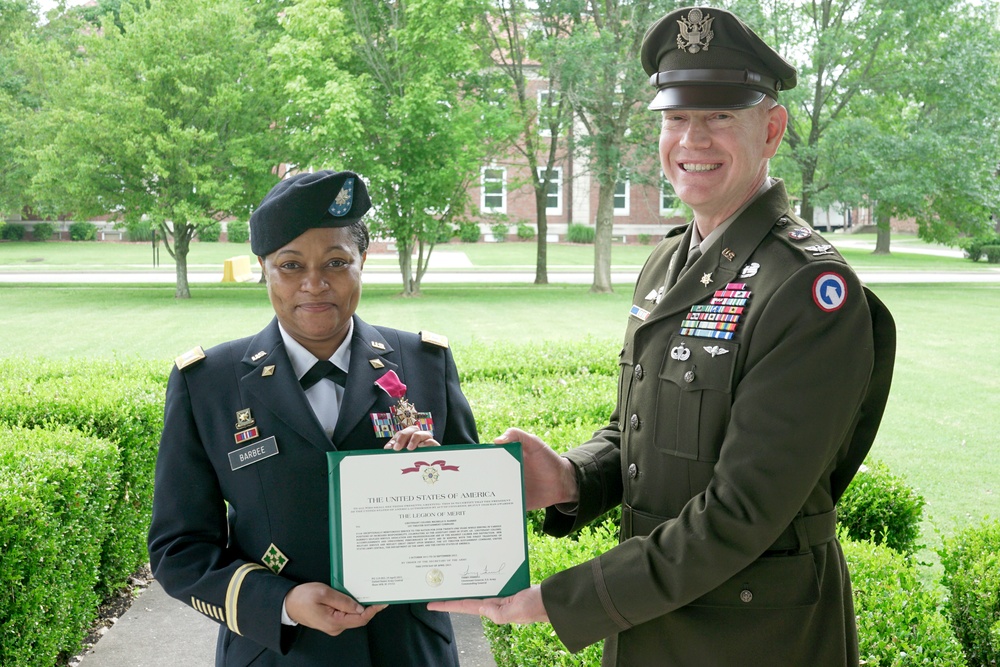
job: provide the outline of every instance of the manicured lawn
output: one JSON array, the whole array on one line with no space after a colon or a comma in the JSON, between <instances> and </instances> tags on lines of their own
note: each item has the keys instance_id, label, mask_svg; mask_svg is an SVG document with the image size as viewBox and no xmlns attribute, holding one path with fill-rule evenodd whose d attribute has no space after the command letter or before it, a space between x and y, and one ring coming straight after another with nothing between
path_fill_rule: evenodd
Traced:
<instances>
[{"instance_id":1,"label":"manicured lawn","mask_svg":"<svg viewBox=\"0 0 1000 667\"><path fill-rule=\"evenodd\" d=\"M153 252L149 243L55 242L0 242L0 272L95 271L156 271L174 273L174 261L163 247L159 249L159 267L153 267ZM860 242L875 243L871 235L834 235L827 240L838 246L850 263L860 270L997 271L1000 267L957 257L937 256L916 252L946 248L928 245L911 235L896 235L889 256L874 256L870 250L850 247ZM432 254L432 267L456 265L449 257L459 256L462 265L493 272L507 270L533 270L536 263L537 244L533 242L452 243L436 247ZM210 243L194 242L188 257L189 271L220 271L226 259L239 255L250 255L252 266L257 267L248 244ZM594 247L590 245L559 243L547 246L547 262L549 271L590 269L594 261ZM612 265L619 270L640 268L655 245L615 245L612 249ZM398 271L398 260L393 254L371 254L365 268L380 271Z\"/></svg>"},{"instance_id":2,"label":"manicured lawn","mask_svg":"<svg viewBox=\"0 0 1000 667\"><path fill-rule=\"evenodd\" d=\"M1000 316L1000 284L879 284L875 290L893 311L899 331L898 355L891 399L872 456L882 459L920 491L928 501L923 538L930 544L938 543L937 530L945 534L985 515L1000 517L1000 433L995 427L1000 408L1000 360L993 345ZM0 339L0 356L90 357L95 361L116 356L162 360L166 366L175 356L197 344L207 347L225 340L254 333L270 320L271 311L262 285L193 285L191 300L174 300L172 285L0 285L0 309L4 314L4 331ZM616 355L631 299L631 286L622 285L611 295L590 295L586 286L461 285L426 287L422 299L402 299L394 286L366 286L359 313L371 322L412 330L428 329L449 336L461 368L463 354L474 354L478 345L501 341L527 344L540 341L570 341L589 336L606 343L609 356Z\"/></svg>"}]
</instances>

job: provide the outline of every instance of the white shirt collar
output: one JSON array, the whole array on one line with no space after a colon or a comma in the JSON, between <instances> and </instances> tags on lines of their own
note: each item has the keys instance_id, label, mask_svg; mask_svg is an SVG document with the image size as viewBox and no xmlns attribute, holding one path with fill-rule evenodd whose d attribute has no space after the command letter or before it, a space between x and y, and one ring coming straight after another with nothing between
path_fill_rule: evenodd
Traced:
<instances>
[{"instance_id":1,"label":"white shirt collar","mask_svg":"<svg viewBox=\"0 0 1000 667\"><path fill-rule=\"evenodd\" d=\"M314 355L305 348L284 329L279 322L279 331L286 347L286 351L295 372L297 379L301 379L318 360ZM334 365L345 371L349 370L351 355L351 342L353 335L354 323L351 317L347 334L343 342L329 359Z\"/></svg>"}]
</instances>

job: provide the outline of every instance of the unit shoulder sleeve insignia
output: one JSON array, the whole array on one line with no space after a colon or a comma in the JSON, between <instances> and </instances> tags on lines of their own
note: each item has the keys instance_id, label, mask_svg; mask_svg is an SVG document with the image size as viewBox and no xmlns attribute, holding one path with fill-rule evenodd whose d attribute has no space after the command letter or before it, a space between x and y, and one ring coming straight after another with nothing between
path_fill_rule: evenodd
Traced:
<instances>
[{"instance_id":1,"label":"unit shoulder sleeve insignia","mask_svg":"<svg viewBox=\"0 0 1000 667\"><path fill-rule=\"evenodd\" d=\"M205 352L201 346L197 346L175 358L175 364L178 369L181 370L198 362L205 358Z\"/></svg>"},{"instance_id":2,"label":"unit shoulder sleeve insignia","mask_svg":"<svg viewBox=\"0 0 1000 667\"><path fill-rule=\"evenodd\" d=\"M425 331L421 331L420 334L422 342L432 344L444 348L449 348L448 338L445 336L431 332Z\"/></svg>"}]
</instances>

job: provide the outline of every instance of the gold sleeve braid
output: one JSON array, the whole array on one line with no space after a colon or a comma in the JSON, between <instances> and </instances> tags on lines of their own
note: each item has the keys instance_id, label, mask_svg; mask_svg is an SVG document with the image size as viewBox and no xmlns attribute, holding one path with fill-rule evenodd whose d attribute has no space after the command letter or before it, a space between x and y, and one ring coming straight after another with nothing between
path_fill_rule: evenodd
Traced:
<instances>
[{"instance_id":1,"label":"gold sleeve braid","mask_svg":"<svg viewBox=\"0 0 1000 667\"><path fill-rule=\"evenodd\" d=\"M254 570L265 570L263 566L256 563L246 563L238 568L230 580L226 596L226 608L225 613L227 626L234 633L241 635L238 625L238 599L242 585L247 575Z\"/></svg>"}]
</instances>

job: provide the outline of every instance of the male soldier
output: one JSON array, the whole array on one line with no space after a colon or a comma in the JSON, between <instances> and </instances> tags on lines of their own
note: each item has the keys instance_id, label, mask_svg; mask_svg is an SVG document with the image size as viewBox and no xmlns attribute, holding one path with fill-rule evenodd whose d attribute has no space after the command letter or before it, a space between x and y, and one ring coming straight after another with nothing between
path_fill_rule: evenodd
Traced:
<instances>
[{"instance_id":1,"label":"male soldier","mask_svg":"<svg viewBox=\"0 0 1000 667\"><path fill-rule=\"evenodd\" d=\"M791 211L783 183L768 176L768 161L777 151L787 124L787 110L776 102L780 91L795 87L796 71L735 16L718 8L690 8L671 12L648 29L641 49L642 64L658 92L649 107L663 114L659 146L663 172L694 215L693 223L655 248L638 278L621 353L617 405L607 426L561 458L532 435L511 428L496 442L524 441L528 507L546 507L545 531L566 536L620 503L622 510L620 544L601 556L557 574L509 599L432 603L431 609L480 613L499 623L549 621L562 642L573 652L604 638L605 666L858 665L857 633L848 572L836 534L835 502L870 447L885 404L893 362L895 331L890 317L835 250Z\"/></svg>"},{"instance_id":2,"label":"male soldier","mask_svg":"<svg viewBox=\"0 0 1000 667\"><path fill-rule=\"evenodd\" d=\"M449 617L415 604L365 607L327 584L331 573L327 452L478 442L474 419L459 384L456 368L446 338L427 333L419 335L371 325L356 316L369 237L363 217L371 205L364 182L352 172L320 172L295 175L276 184L250 219L251 247L264 270L275 318L256 335L181 356L171 374L166 395L165 422L158 455L149 548L154 575L167 592L220 624L216 665L387 667L458 666L458 656ZM389 424L390 415L420 411L418 425Z\"/></svg>"}]
</instances>

